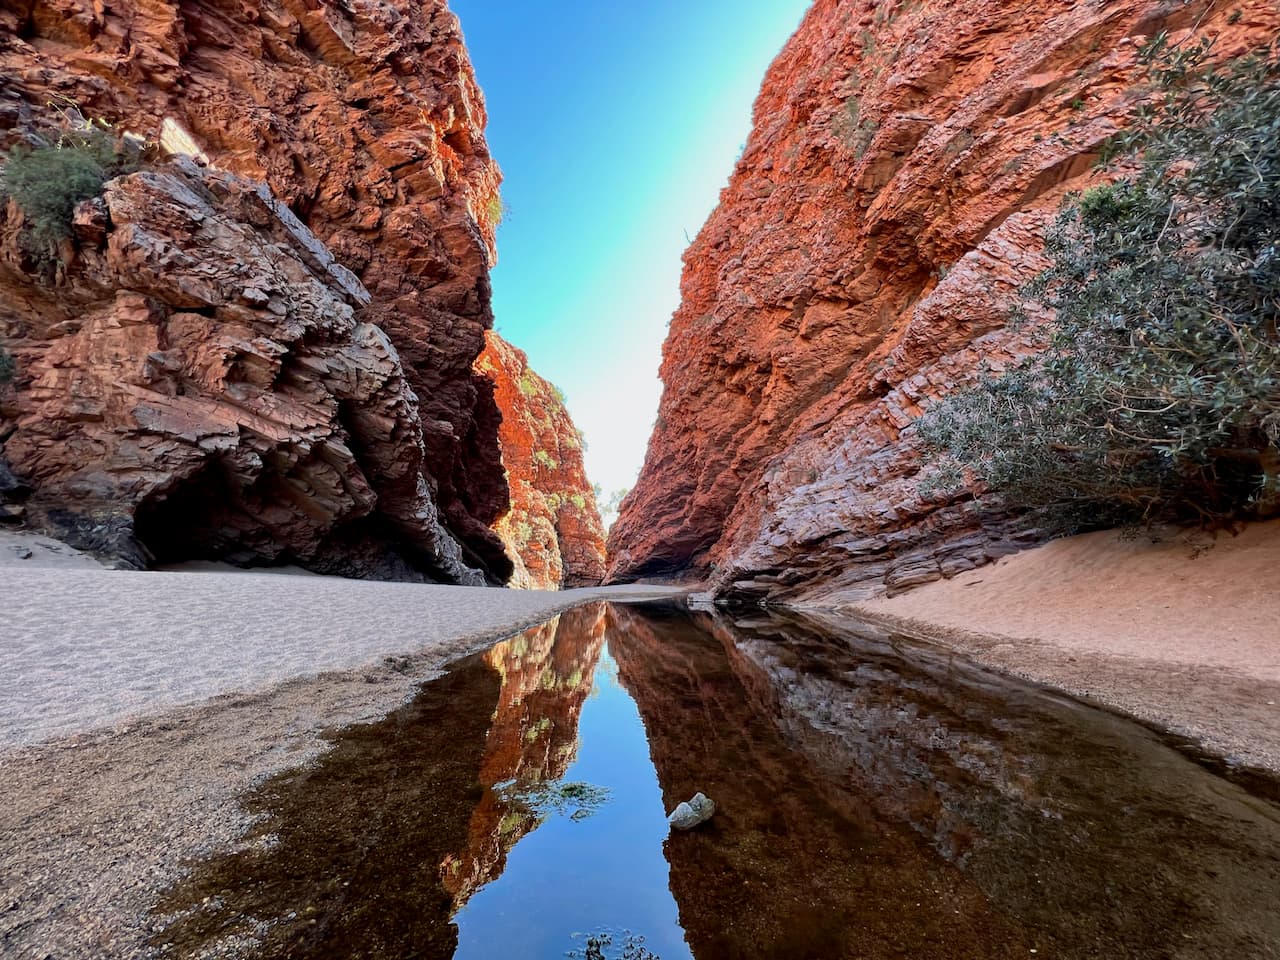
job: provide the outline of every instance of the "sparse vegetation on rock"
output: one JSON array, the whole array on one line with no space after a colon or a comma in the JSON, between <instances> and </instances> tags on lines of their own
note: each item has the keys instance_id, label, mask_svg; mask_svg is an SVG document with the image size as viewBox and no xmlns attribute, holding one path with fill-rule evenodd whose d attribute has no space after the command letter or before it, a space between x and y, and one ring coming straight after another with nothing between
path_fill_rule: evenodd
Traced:
<instances>
[{"instance_id":1,"label":"sparse vegetation on rock","mask_svg":"<svg viewBox=\"0 0 1280 960\"><path fill-rule=\"evenodd\" d=\"M1209 44L1174 50L1161 36L1144 51L1156 88L1154 101L1137 112L1132 127L1115 143L1120 179L1070 199L1046 241L1051 266L1027 288L1031 298L1053 313L1039 331L1044 350L951 396L928 412L917 425L926 447L942 466L929 482L951 484L977 478L1013 507L1037 509L1058 526L1082 527L1161 519L1192 520L1212 525L1280 511L1280 62L1271 49L1218 71L1208 69Z\"/></svg>"},{"instance_id":2,"label":"sparse vegetation on rock","mask_svg":"<svg viewBox=\"0 0 1280 960\"><path fill-rule=\"evenodd\" d=\"M100 120L85 120L77 112L70 114L66 125L44 143L18 143L7 152L0 180L0 192L14 199L27 220L28 232L23 243L36 256L51 256L59 242L70 235L74 210L81 201L100 195L106 180L138 167L139 153L122 147L110 125Z\"/></svg>"},{"instance_id":3,"label":"sparse vegetation on rock","mask_svg":"<svg viewBox=\"0 0 1280 960\"><path fill-rule=\"evenodd\" d=\"M494 525L517 564L512 586L541 589L599 584L604 572L604 535L596 500L585 475L582 438L564 406L563 394L529 367L527 356L491 332L476 369L493 382L495 399L502 412L500 436L511 496L511 510Z\"/></svg>"}]
</instances>

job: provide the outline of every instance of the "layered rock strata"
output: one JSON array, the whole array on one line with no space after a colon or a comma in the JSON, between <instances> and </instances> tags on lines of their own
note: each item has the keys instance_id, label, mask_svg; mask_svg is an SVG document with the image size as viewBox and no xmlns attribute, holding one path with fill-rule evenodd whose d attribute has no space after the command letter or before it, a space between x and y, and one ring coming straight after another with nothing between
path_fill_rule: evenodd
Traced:
<instances>
[{"instance_id":1,"label":"layered rock strata","mask_svg":"<svg viewBox=\"0 0 1280 960\"><path fill-rule=\"evenodd\" d=\"M484 582L442 526L424 474L426 457L418 403L395 348L383 329L357 316L370 295L261 184L185 163L112 180L101 198L83 203L76 219L80 245L55 290L38 282L20 283L18 231L5 229L2 275L23 299L8 302L20 315L24 342L41 344L22 351L23 387L5 404L14 424L3 453L36 491L26 505L33 519L74 541L136 564L204 557L245 562L297 561L328 572L410 577L416 568L453 581Z\"/></svg>"},{"instance_id":2,"label":"layered rock strata","mask_svg":"<svg viewBox=\"0 0 1280 960\"><path fill-rule=\"evenodd\" d=\"M1006 322L1020 286L1040 269L1043 232L1066 193L1092 184L1100 147L1122 127L1144 89L1139 52L1146 39L1167 30L1175 43L1195 35L1216 37L1216 55L1225 59L1256 49L1276 35L1280 14L1269 0L1227 5L1126 0L1103 4L924 0L818 0L770 70L755 108L753 132L715 211L686 254L681 305L672 322L661 369L665 390L643 472L610 535L610 577L615 580L664 575L709 576L718 593L746 599L788 601L860 597L956 574L1039 538L980 498L936 499L921 494L918 453L908 427L931 400L1028 349Z\"/></svg>"},{"instance_id":3,"label":"layered rock strata","mask_svg":"<svg viewBox=\"0 0 1280 960\"><path fill-rule=\"evenodd\" d=\"M495 526L516 563L511 585L535 590L599 585L605 573L605 535L594 492L586 476L583 458L583 439L570 418L558 389L529 368L527 356L491 331L486 334L486 346L475 369L490 380L503 418L500 430L502 457L511 493L511 508Z\"/></svg>"},{"instance_id":4,"label":"layered rock strata","mask_svg":"<svg viewBox=\"0 0 1280 960\"><path fill-rule=\"evenodd\" d=\"M92 4L75 0L31 0L0 5L0 146L68 113L98 119L245 180L191 173L146 175L114 185L76 228L80 251L53 277L40 277L11 243L0 278L0 332L18 361L18 377L2 408L5 456L17 477L32 486L33 513L135 563L151 553L191 555L178 539L248 563L292 558L357 574L385 574L394 566L467 582L506 580L513 567L491 525L508 507L496 433L500 419L490 384L471 369L492 320L489 283L500 176L483 139L485 113L455 18L441 0L421 4L308 2ZM404 560L368 562L353 548L346 563L322 541L362 543L373 537ZM57 392L80 382L95 385L85 397ZM173 529L181 515L202 529ZM18 227L10 205L5 238ZM146 536L134 538L135 513Z\"/></svg>"}]
</instances>

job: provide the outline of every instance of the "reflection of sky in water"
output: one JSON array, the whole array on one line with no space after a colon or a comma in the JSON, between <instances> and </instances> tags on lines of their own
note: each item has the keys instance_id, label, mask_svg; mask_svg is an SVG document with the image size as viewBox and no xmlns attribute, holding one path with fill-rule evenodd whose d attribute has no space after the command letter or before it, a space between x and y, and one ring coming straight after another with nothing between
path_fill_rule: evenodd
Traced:
<instances>
[{"instance_id":1,"label":"reflection of sky in water","mask_svg":"<svg viewBox=\"0 0 1280 960\"><path fill-rule=\"evenodd\" d=\"M579 725L579 751L563 779L607 787L612 797L592 816L576 822L565 816L551 816L510 851L502 875L475 893L454 919L459 928L459 944L455 957L488 960L503 957L563 958L567 949L583 950L584 938L571 936L608 930L616 935L624 930L646 937L644 947L666 960L690 958L669 886L669 869L662 847L668 831L661 792L636 704L619 682L616 663L606 648L592 676L593 689L582 710Z\"/></svg>"}]
</instances>

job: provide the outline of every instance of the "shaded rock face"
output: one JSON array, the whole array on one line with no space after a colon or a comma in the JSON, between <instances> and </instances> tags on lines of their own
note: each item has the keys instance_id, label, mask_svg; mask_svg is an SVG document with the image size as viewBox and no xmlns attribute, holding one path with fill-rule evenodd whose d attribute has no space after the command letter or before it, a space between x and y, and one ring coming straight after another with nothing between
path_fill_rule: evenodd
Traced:
<instances>
[{"instance_id":1,"label":"shaded rock face","mask_svg":"<svg viewBox=\"0 0 1280 960\"><path fill-rule=\"evenodd\" d=\"M187 172L171 188L114 187L105 212L88 212L77 230L87 250L45 289L10 245L0 292L0 331L19 360L19 382L4 408L5 456L16 474L34 485L33 516L83 529L129 556L134 507L141 526L165 531L155 549L166 555L172 518L208 507L209 515L195 520L214 532L212 551L248 562L290 557L312 562L328 551L316 547L319 530L349 542L347 573L385 575L393 566L364 557L366 539L400 541L409 566L445 579L506 581L512 566L490 526L508 507L496 436L500 419L489 384L471 369L492 319L488 271L495 257L493 215L500 176L483 139L485 115L456 20L441 0L421 4L297 2L92 5L74 0L37 0L0 5L0 145L51 118L48 103L69 104L159 144L164 152L188 155L267 186L253 210L217 209L206 231L234 231L242 213L261 245L282 228L309 249L290 251L306 268L262 266L256 249L232 251L230 234L216 251L199 231L137 219L161 212L135 206L152 202L180 219L185 202L170 203L176 192L202 190ZM177 397L192 389L238 409L244 382L268 393L331 397L337 412L252 426L223 411L193 417L231 422L257 458L260 429L277 451L261 467L205 442L203 467L173 466L158 454L137 384L91 401L103 409L87 413L54 403L55 375L109 383L118 364L140 369L176 341L194 343L207 335L250 343L218 361L210 347L198 380L188 385L189 367L167 372ZM251 273L285 270L273 289L209 293L239 259ZM74 317L128 331L112 336L109 359L88 333L77 353L58 326ZM317 446L314 423L342 424L349 454L366 468L360 482L332 446ZM358 349L368 355L343 372L323 372L311 349ZM273 311L294 288L318 286L309 296L342 305L303 302L290 308L316 315L305 323ZM222 515L227 487L234 496L251 474L250 510L235 504L235 522ZM204 318L206 332L170 318L180 312ZM197 290L168 290L174 268ZM255 192L223 180L202 189ZM290 459L315 461L301 481ZM60 418L23 437L37 416ZM149 474L145 483L118 482L120 475ZM356 515L371 518L358 531L346 527ZM175 432L167 419L157 430L163 439ZM168 261L143 263L164 247ZM351 379L339 392L325 378ZM68 451L60 466L50 441Z\"/></svg>"},{"instance_id":2,"label":"shaded rock face","mask_svg":"<svg viewBox=\"0 0 1280 960\"><path fill-rule=\"evenodd\" d=\"M1037 540L1037 534L979 500L935 501L921 496L918 452L908 427L931 400L1028 349L1006 324L1019 287L1040 269L1043 232L1067 192L1089 186L1101 145L1121 127L1142 90L1138 51L1145 39L1165 29L1177 40L1195 31L1218 38L1217 55L1226 58L1254 49L1275 35L1280 16L1271 0L1222 5L1125 0L1096 5L966 0L957 3L817 0L765 79L755 110L755 127L721 201L685 256L681 306L671 324L661 371L666 386L644 469L610 534L610 579L665 575L710 575L718 593L751 600L852 599L955 574Z\"/></svg>"},{"instance_id":3,"label":"shaded rock face","mask_svg":"<svg viewBox=\"0 0 1280 960\"><path fill-rule=\"evenodd\" d=\"M486 334L486 348L475 365L478 372L490 379L502 418L500 433L502 456L511 493L511 509L494 525L515 562L516 571L510 585L529 589L551 589L599 585L605 570L605 536L595 496L584 470L582 440L555 387L529 368L527 356L491 331Z\"/></svg>"},{"instance_id":4,"label":"shaded rock face","mask_svg":"<svg viewBox=\"0 0 1280 960\"><path fill-rule=\"evenodd\" d=\"M159 561L224 557L245 563L293 560L329 572L408 577L419 568L445 579L483 583L441 524L424 473L425 452L417 397L408 384L396 348L382 329L357 316L370 295L260 184L186 162L109 181L104 197L83 206L100 209L102 236L83 242L56 290L31 281L21 272L16 230L6 229L0 281L16 295L24 342L42 345L22 352L24 385L4 405L14 425L4 455L35 489L27 512L72 542L145 565L140 543Z\"/></svg>"}]
</instances>

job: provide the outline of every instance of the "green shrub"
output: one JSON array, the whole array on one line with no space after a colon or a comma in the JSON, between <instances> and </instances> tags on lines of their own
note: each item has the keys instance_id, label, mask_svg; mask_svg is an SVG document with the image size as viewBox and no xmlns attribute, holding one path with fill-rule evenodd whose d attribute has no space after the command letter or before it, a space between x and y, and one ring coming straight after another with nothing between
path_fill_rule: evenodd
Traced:
<instances>
[{"instance_id":1,"label":"green shrub","mask_svg":"<svg viewBox=\"0 0 1280 960\"><path fill-rule=\"evenodd\" d=\"M0 387L5 386L13 380L16 373L16 363L11 353L1 345L0 347Z\"/></svg>"},{"instance_id":2,"label":"green shrub","mask_svg":"<svg viewBox=\"0 0 1280 960\"><path fill-rule=\"evenodd\" d=\"M864 119L861 114L861 103L856 93L845 100L845 110L837 113L833 119L834 130L859 161L863 157L879 130L879 124L869 118Z\"/></svg>"},{"instance_id":3,"label":"green shrub","mask_svg":"<svg viewBox=\"0 0 1280 960\"><path fill-rule=\"evenodd\" d=\"M546 451L541 449L534 452L532 458L535 463L547 469L555 469L558 465L557 461Z\"/></svg>"},{"instance_id":4,"label":"green shrub","mask_svg":"<svg viewBox=\"0 0 1280 960\"><path fill-rule=\"evenodd\" d=\"M120 148L108 125L101 122L88 122L77 119L70 128L61 131L54 143L14 145L6 154L0 185L0 192L14 198L30 225L25 247L35 255L49 255L70 232L75 207L84 200L100 195L106 180L137 167L139 157Z\"/></svg>"},{"instance_id":5,"label":"green shrub","mask_svg":"<svg viewBox=\"0 0 1280 960\"><path fill-rule=\"evenodd\" d=\"M939 468L926 483L925 492L978 478L1011 507L1037 509L1055 525L1074 528L1156 519L1195 520L1211 525L1280 512L1280 98L1280 65L1270 49L1217 73L1206 69L1208 45L1174 51L1161 36L1145 52L1156 86L1156 102L1136 112L1133 127L1116 142L1111 155L1129 158L1134 174L1070 200L1046 240L1052 266L1028 287L1027 295L1052 311L1053 320L1037 329L1043 351L937 404L917 423L927 454Z\"/></svg>"},{"instance_id":6,"label":"green shrub","mask_svg":"<svg viewBox=\"0 0 1280 960\"><path fill-rule=\"evenodd\" d=\"M499 193L495 192L488 200L485 205L485 215L489 222L495 229L501 225L509 213L509 209Z\"/></svg>"}]
</instances>

